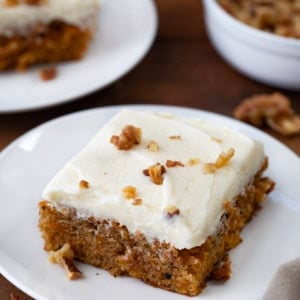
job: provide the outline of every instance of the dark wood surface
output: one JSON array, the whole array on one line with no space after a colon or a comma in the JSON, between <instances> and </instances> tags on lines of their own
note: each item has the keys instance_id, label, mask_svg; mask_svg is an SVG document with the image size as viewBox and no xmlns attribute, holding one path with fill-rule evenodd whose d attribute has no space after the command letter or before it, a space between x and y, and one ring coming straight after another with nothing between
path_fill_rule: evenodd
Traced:
<instances>
[{"instance_id":1,"label":"dark wood surface","mask_svg":"<svg viewBox=\"0 0 300 300\"><path fill-rule=\"evenodd\" d=\"M0 151L16 138L30 129L49 120L65 114L89 108L121 104L139 104L144 103L174 105L196 108L211 111L230 116L238 103L244 98L257 93L267 93L279 90L255 82L239 74L224 62L217 54L210 44L206 34L203 19L203 13L200 0L156 0L159 16L159 28L157 37L152 48L142 62L123 78L104 89L70 103L39 111L15 114L0 114ZM22 299L26 300L31 299L15 287L0 275L0 299ZM289 147L300 156L300 136L289 138L282 137L266 129L266 131L271 134ZM299 114L300 108L300 93L281 91L290 97L294 108Z\"/></svg>"}]
</instances>

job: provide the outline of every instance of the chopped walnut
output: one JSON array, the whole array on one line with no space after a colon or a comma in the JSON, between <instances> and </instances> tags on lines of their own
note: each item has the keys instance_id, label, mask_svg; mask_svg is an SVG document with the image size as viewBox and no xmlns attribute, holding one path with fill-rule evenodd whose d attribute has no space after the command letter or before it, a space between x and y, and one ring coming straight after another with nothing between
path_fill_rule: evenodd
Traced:
<instances>
[{"instance_id":1,"label":"chopped walnut","mask_svg":"<svg viewBox=\"0 0 300 300\"><path fill-rule=\"evenodd\" d=\"M82 189L88 189L90 186L89 182L85 180L81 180L79 183L79 187Z\"/></svg>"},{"instance_id":2,"label":"chopped walnut","mask_svg":"<svg viewBox=\"0 0 300 300\"><path fill-rule=\"evenodd\" d=\"M48 81L52 80L57 77L58 71L57 73L57 69L53 67L48 67L50 68L47 68L40 70L40 74L39 72L40 78L44 81Z\"/></svg>"},{"instance_id":3,"label":"chopped walnut","mask_svg":"<svg viewBox=\"0 0 300 300\"><path fill-rule=\"evenodd\" d=\"M150 151L157 152L158 152L159 147L157 142L153 141L150 141L147 146L147 147Z\"/></svg>"},{"instance_id":4,"label":"chopped walnut","mask_svg":"<svg viewBox=\"0 0 300 300\"><path fill-rule=\"evenodd\" d=\"M137 206L137 205L141 205L142 203L142 199L136 198L138 199L134 199L131 204Z\"/></svg>"},{"instance_id":5,"label":"chopped walnut","mask_svg":"<svg viewBox=\"0 0 300 300\"><path fill-rule=\"evenodd\" d=\"M64 268L67 274L69 280L70 279L71 280L76 279L82 276L82 274L76 267L73 263L74 257L74 253L70 246L70 244L66 243L59 250L55 251L50 251L49 258L50 262L59 264L60 265Z\"/></svg>"},{"instance_id":6,"label":"chopped walnut","mask_svg":"<svg viewBox=\"0 0 300 300\"><path fill-rule=\"evenodd\" d=\"M215 165L217 169L221 168L226 165L229 161L234 155L235 151L233 148L230 148L226 153L222 152L217 159L215 163Z\"/></svg>"},{"instance_id":7,"label":"chopped walnut","mask_svg":"<svg viewBox=\"0 0 300 300\"><path fill-rule=\"evenodd\" d=\"M198 158L193 158L189 159L187 164L190 166L192 166L200 164L200 159Z\"/></svg>"},{"instance_id":8,"label":"chopped walnut","mask_svg":"<svg viewBox=\"0 0 300 300\"><path fill-rule=\"evenodd\" d=\"M150 176L151 180L154 184L161 185L163 182L163 176L162 176L166 171L165 167L159 163L155 163L157 164L151 166L147 169L143 170L143 174L146 176Z\"/></svg>"},{"instance_id":9,"label":"chopped walnut","mask_svg":"<svg viewBox=\"0 0 300 300\"><path fill-rule=\"evenodd\" d=\"M225 166L230 160L234 155L235 151L233 148L230 148L226 153L222 152L218 157L215 163L208 163L204 164L203 169L205 173L214 173L216 170L221 168Z\"/></svg>"},{"instance_id":10,"label":"chopped walnut","mask_svg":"<svg viewBox=\"0 0 300 300\"><path fill-rule=\"evenodd\" d=\"M279 93L274 93L269 95L257 95L244 100L234 111L234 116L239 119L259 127L263 126L265 124L269 125L273 130L283 135L288 136L298 134L300 133L300 116L295 114L291 106L290 100L285 96Z\"/></svg>"},{"instance_id":11,"label":"chopped walnut","mask_svg":"<svg viewBox=\"0 0 300 300\"><path fill-rule=\"evenodd\" d=\"M172 140L180 140L181 138L181 136L179 135L172 135L174 136L170 136L168 137Z\"/></svg>"},{"instance_id":12,"label":"chopped walnut","mask_svg":"<svg viewBox=\"0 0 300 300\"><path fill-rule=\"evenodd\" d=\"M184 164L179 161L177 161L167 160L166 162L166 166L169 168L180 166L180 167L184 167Z\"/></svg>"},{"instance_id":13,"label":"chopped walnut","mask_svg":"<svg viewBox=\"0 0 300 300\"><path fill-rule=\"evenodd\" d=\"M138 145L141 141L141 137L142 133L141 128L136 127L131 125L126 125L122 130L121 134L119 136L113 135L110 140L110 142L116 146L119 150L127 150L131 149L134 145Z\"/></svg>"},{"instance_id":14,"label":"chopped walnut","mask_svg":"<svg viewBox=\"0 0 300 300\"><path fill-rule=\"evenodd\" d=\"M173 205L171 205L169 206L164 209L164 213L170 218L171 218L176 215L179 215L180 214L180 210L175 206Z\"/></svg>"},{"instance_id":15,"label":"chopped walnut","mask_svg":"<svg viewBox=\"0 0 300 300\"><path fill-rule=\"evenodd\" d=\"M125 198L126 199L131 199L135 198L137 194L136 192L136 188L133 186L127 186L123 188L122 191Z\"/></svg>"}]
</instances>

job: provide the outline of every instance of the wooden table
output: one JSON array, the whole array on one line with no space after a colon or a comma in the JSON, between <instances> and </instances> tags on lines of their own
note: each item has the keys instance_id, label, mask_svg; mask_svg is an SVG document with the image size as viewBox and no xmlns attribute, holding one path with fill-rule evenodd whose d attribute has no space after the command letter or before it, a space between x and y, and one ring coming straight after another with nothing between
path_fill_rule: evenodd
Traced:
<instances>
[{"instance_id":1,"label":"wooden table","mask_svg":"<svg viewBox=\"0 0 300 300\"><path fill-rule=\"evenodd\" d=\"M108 87L83 98L67 104L44 110L18 114L0 115L0 151L16 138L30 129L44 122L62 115L84 109L103 106L132 103L136 104L147 103L186 106L211 111L230 116L234 108L243 98L258 93L266 93L273 92L274 88L259 84L241 75L227 65L217 54L208 41L203 21L203 13L200 0L157 0L160 26L156 40L152 48L144 60L127 75ZM15 287L0 275L0 299L22 299L26 300L31 299ZM289 138L282 137L268 130L267 132L271 134L300 155L300 136ZM300 93L281 91L291 98L294 109L299 113L300 109Z\"/></svg>"}]
</instances>

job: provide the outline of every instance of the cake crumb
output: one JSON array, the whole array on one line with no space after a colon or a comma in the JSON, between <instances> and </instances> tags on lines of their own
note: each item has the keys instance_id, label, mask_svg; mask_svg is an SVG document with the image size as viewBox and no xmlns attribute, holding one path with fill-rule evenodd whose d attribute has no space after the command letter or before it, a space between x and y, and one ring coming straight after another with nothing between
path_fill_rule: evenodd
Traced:
<instances>
[{"instance_id":1,"label":"cake crumb","mask_svg":"<svg viewBox=\"0 0 300 300\"><path fill-rule=\"evenodd\" d=\"M65 269L68 279L71 280L76 279L82 276L82 272L77 269L73 262L74 258L74 253L70 246L70 244L66 243L61 247L61 248L56 251L50 251L49 256L49 261L53 263L57 263Z\"/></svg>"},{"instance_id":2,"label":"cake crumb","mask_svg":"<svg viewBox=\"0 0 300 300\"><path fill-rule=\"evenodd\" d=\"M126 125L122 130L120 135L119 136L115 135L111 136L110 143L114 144L119 150L128 150L132 148L132 147L141 143L142 132L141 129L132 125Z\"/></svg>"},{"instance_id":3,"label":"cake crumb","mask_svg":"<svg viewBox=\"0 0 300 300\"><path fill-rule=\"evenodd\" d=\"M41 70L40 70L39 74L41 79L44 81L48 81L52 80L56 78L58 74L57 68L53 67L47 67L49 68L45 68Z\"/></svg>"}]
</instances>

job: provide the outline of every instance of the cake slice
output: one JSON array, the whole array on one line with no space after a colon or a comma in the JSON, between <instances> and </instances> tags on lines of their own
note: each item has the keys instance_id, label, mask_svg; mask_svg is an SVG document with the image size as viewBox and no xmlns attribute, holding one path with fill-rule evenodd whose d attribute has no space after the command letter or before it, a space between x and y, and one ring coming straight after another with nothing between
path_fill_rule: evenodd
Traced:
<instances>
[{"instance_id":1,"label":"cake slice","mask_svg":"<svg viewBox=\"0 0 300 300\"><path fill-rule=\"evenodd\" d=\"M209 278L226 279L230 276L230 262L227 255L229 250L241 242L240 232L259 207L275 184L269 179L262 176L267 166L267 160L261 144L225 126L218 126L206 121L191 119L183 119L172 115L124 110L115 115L104 127L99 130L87 146L61 169L48 184L43 193L43 200L39 205L40 216L39 227L45 242L45 250L50 251L59 250L64 244L69 244L74 253L76 259L107 270L114 276L127 275L140 279L154 286L190 296L200 293Z\"/></svg>"},{"instance_id":2,"label":"cake slice","mask_svg":"<svg viewBox=\"0 0 300 300\"><path fill-rule=\"evenodd\" d=\"M13 68L24 70L29 66L40 63L51 63L77 59L81 59L87 50L89 42L93 36L96 27L99 4L99 0L0 0L0 71Z\"/></svg>"}]
</instances>

